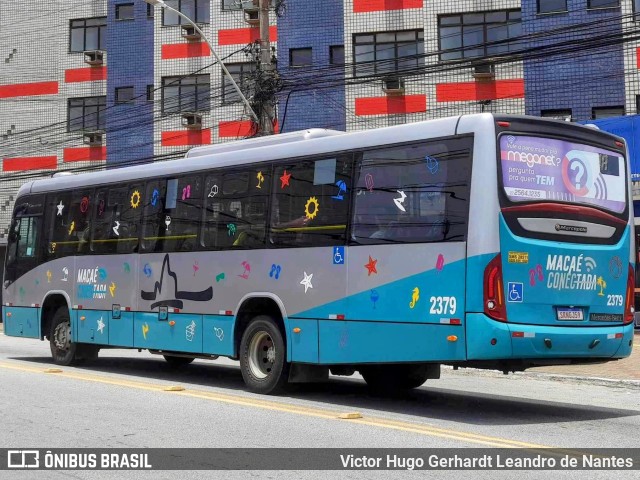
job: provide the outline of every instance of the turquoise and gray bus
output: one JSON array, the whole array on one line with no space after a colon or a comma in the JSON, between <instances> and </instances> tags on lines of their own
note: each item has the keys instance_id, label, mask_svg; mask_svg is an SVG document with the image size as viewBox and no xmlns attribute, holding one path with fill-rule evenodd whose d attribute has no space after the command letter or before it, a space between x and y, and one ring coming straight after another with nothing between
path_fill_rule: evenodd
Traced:
<instances>
[{"instance_id":1,"label":"turquoise and gray bus","mask_svg":"<svg viewBox=\"0 0 640 480\"><path fill-rule=\"evenodd\" d=\"M65 365L95 359L102 347L144 349L163 356L173 366L186 365L195 358L227 357L239 360L241 373L250 391L274 393L288 382L303 382L359 372L370 386L383 389L413 388L440 376L440 365L518 371L541 365L599 362L627 357L632 350L635 253L628 162L624 140L593 128L530 117L477 114L349 133L318 129L195 148L180 160L32 181L20 188L12 217L4 276L3 313L6 335L49 340L54 363Z\"/></svg>"}]
</instances>

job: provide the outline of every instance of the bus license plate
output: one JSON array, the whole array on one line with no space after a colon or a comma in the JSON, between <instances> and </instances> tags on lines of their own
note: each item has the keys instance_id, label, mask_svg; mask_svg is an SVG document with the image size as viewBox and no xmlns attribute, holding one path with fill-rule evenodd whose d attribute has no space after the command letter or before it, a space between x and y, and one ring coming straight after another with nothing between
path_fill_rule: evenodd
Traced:
<instances>
[{"instance_id":1,"label":"bus license plate","mask_svg":"<svg viewBox=\"0 0 640 480\"><path fill-rule=\"evenodd\" d=\"M579 308L557 308L557 319L567 321L576 321L583 320L584 318L583 310Z\"/></svg>"}]
</instances>

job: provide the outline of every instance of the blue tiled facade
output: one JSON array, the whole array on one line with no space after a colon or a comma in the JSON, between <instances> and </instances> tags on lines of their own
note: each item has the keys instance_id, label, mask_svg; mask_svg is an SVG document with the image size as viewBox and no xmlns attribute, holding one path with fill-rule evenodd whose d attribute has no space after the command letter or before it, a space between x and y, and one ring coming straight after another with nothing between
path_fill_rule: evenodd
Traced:
<instances>
[{"instance_id":1,"label":"blue tiled facade","mask_svg":"<svg viewBox=\"0 0 640 480\"><path fill-rule=\"evenodd\" d=\"M346 116L344 80L344 68L330 65L330 46L344 46L344 0L325 0L313 2L306 0L287 0L286 15L278 19L278 69L286 85L279 98L279 123L283 132L288 132L315 127L346 130ZM311 76L311 67L289 68L289 51L293 48L312 48L313 68L318 74ZM322 83L312 78L322 76ZM291 87L295 82L296 88ZM316 88L312 88L315 82Z\"/></svg>"},{"instance_id":2,"label":"blue tiled facade","mask_svg":"<svg viewBox=\"0 0 640 480\"><path fill-rule=\"evenodd\" d=\"M153 102L147 101L147 85L154 85L154 19L147 16L147 3L134 1L134 20L116 20L115 15L116 5L132 2L124 0L109 0L107 19L107 50L108 54L107 101L108 112L106 129L107 133L107 164L111 165L141 160L152 161L154 153L153 143L154 131ZM134 86L134 103L119 104L115 105L115 88Z\"/></svg>"},{"instance_id":3,"label":"blue tiled facade","mask_svg":"<svg viewBox=\"0 0 640 480\"><path fill-rule=\"evenodd\" d=\"M592 109L599 107L621 107L625 105L625 83L623 51L622 45L599 46L597 52L585 50L568 53L561 58L545 55L540 59L524 60L525 100L525 109L527 115L539 115L546 110L572 109L573 120L587 120L592 118ZM534 48L544 46L561 41L570 41L577 45L583 40L592 39L597 35L603 39L600 44L607 39L612 39L621 34L620 7L614 8L587 10L587 0L567 0L567 12L548 14L537 14L537 0L522 0L522 23L524 35L531 35L543 32L556 32L566 29L566 35L547 35L538 40L534 37L528 46ZM575 25L595 22L589 27L578 30Z\"/></svg>"}]
</instances>

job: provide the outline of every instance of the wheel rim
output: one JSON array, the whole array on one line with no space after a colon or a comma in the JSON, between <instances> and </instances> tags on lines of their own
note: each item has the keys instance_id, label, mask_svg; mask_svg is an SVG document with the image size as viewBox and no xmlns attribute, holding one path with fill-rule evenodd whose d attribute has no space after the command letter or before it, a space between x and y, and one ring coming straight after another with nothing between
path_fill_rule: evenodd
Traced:
<instances>
[{"instance_id":1,"label":"wheel rim","mask_svg":"<svg viewBox=\"0 0 640 480\"><path fill-rule=\"evenodd\" d=\"M67 321L59 324L55 327L53 336L54 344L57 350L64 351L69 350L70 346L70 325Z\"/></svg>"},{"instance_id":2,"label":"wheel rim","mask_svg":"<svg viewBox=\"0 0 640 480\"><path fill-rule=\"evenodd\" d=\"M259 379L265 379L271 374L275 364L276 356L276 351L275 346L271 337L267 332L261 331L254 335L249 346L249 365L252 375Z\"/></svg>"}]
</instances>

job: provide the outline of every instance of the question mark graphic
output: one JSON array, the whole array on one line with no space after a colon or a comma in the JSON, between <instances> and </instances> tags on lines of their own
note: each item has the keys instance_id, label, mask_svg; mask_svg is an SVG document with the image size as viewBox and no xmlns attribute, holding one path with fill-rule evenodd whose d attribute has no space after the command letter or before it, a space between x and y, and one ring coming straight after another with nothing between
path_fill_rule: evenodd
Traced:
<instances>
[{"instance_id":1,"label":"question mark graphic","mask_svg":"<svg viewBox=\"0 0 640 480\"><path fill-rule=\"evenodd\" d=\"M575 185L576 189L580 189L582 186L582 182L586 175L585 168L581 161L575 161L571 163L570 168L573 171L577 171L575 178Z\"/></svg>"}]
</instances>

